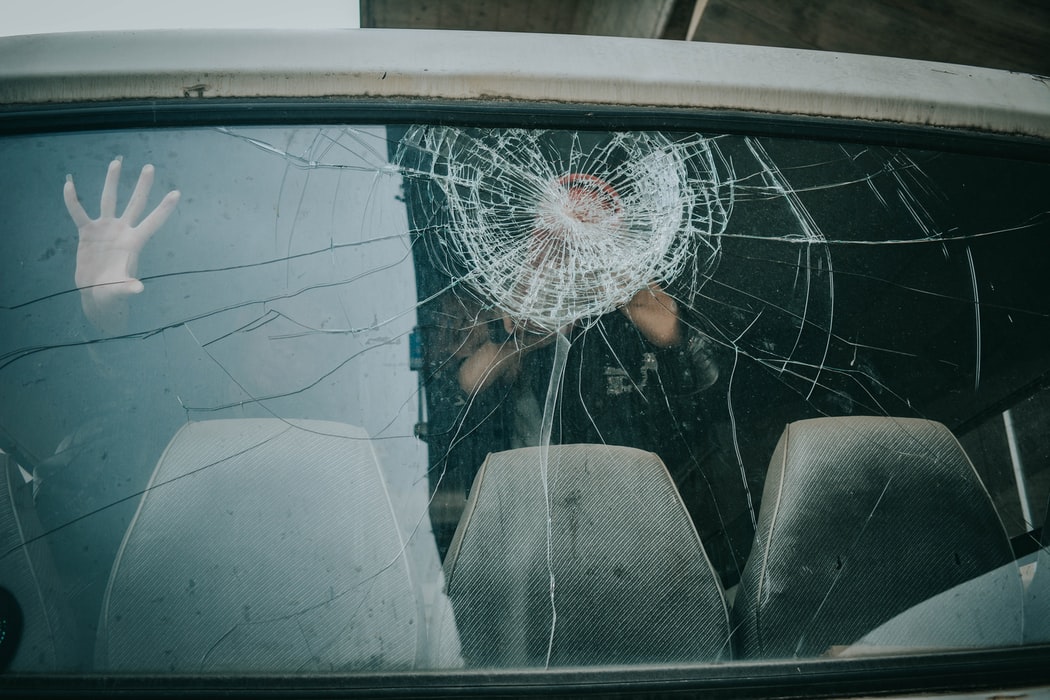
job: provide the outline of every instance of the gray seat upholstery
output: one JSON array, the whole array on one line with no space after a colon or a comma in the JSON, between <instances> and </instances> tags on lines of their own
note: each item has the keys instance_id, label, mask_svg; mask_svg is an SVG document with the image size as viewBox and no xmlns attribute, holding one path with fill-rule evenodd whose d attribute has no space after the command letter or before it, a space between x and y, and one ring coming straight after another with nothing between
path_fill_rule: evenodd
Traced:
<instances>
[{"instance_id":1,"label":"gray seat upholstery","mask_svg":"<svg viewBox=\"0 0 1050 700\"><path fill-rule=\"evenodd\" d=\"M0 587L8 590L21 612L22 624L21 640L8 668L12 672L49 672L77 670L81 665L81 654L72 613L67 604L65 590L55 567L49 545L33 506L32 483L25 479L19 465L0 450Z\"/></svg>"},{"instance_id":2,"label":"gray seat upholstery","mask_svg":"<svg viewBox=\"0 0 1050 700\"><path fill-rule=\"evenodd\" d=\"M723 591L669 474L657 455L630 448L598 445L549 446L546 481L542 477L542 448L530 447L491 454L480 469L445 562L446 582L456 614L466 664L478 667L527 667L713 660L728 657L729 640L728 615Z\"/></svg>"},{"instance_id":3,"label":"gray seat upholstery","mask_svg":"<svg viewBox=\"0 0 1050 700\"><path fill-rule=\"evenodd\" d=\"M1050 496L1048 500L1041 528L1040 548L1035 559L1036 568L1028 588L1025 603L1025 631L1024 635L1026 643L1050 643L1050 522Z\"/></svg>"},{"instance_id":4,"label":"gray seat upholstery","mask_svg":"<svg viewBox=\"0 0 1050 700\"><path fill-rule=\"evenodd\" d=\"M800 421L786 426L769 466L755 539L732 609L739 654L754 659L821 655L851 645L873 632L863 643L884 648L947 647L985 643L1021 643L1022 587L1006 532L991 499L961 446L942 424L924 420L868 417L843 417ZM951 589L966 596L953 595L921 604ZM961 589L960 585L993 571L990 575Z\"/></svg>"},{"instance_id":5,"label":"gray seat upholstery","mask_svg":"<svg viewBox=\"0 0 1050 700\"><path fill-rule=\"evenodd\" d=\"M426 664L426 633L421 606L387 491L370 440L362 429L336 423L269 419L214 420L187 424L175 435L158 464L114 564L103 605L96 648L96 666L101 670L205 672L222 670L240 672L341 671L412 669Z\"/></svg>"}]
</instances>

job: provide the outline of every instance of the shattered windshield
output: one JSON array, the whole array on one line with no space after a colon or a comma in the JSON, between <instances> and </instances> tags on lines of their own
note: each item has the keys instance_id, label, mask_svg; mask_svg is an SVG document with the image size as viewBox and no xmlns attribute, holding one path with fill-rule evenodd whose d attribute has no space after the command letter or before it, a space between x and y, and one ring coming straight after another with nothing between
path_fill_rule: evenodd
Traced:
<instances>
[{"instance_id":1,"label":"shattered windshield","mask_svg":"<svg viewBox=\"0 0 1050 700\"><path fill-rule=\"evenodd\" d=\"M0 142L4 235L0 241L0 589L10 671L302 673L703 663L1047 643L1050 565L1039 543L1050 487L1048 420L1050 167L1040 161L859 143L714 133L480 128L420 124L131 130L9 137Z\"/></svg>"}]
</instances>

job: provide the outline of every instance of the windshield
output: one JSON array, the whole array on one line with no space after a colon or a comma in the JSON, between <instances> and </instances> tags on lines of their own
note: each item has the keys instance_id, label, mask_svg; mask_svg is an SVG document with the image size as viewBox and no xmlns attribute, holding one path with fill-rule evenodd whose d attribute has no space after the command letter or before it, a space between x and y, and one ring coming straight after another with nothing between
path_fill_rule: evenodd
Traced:
<instances>
[{"instance_id":1,"label":"windshield","mask_svg":"<svg viewBox=\"0 0 1050 700\"><path fill-rule=\"evenodd\" d=\"M472 128L420 124L130 130L8 137L0 142L4 235L0 242L0 563L0 588L7 591L11 672L297 673L709 663L998 647L1047 642L1049 567L1038 543L1050 489L1050 452L1045 444L1050 296L1044 254L1050 230L1050 168L1043 162L855 143L710 133Z\"/></svg>"}]
</instances>

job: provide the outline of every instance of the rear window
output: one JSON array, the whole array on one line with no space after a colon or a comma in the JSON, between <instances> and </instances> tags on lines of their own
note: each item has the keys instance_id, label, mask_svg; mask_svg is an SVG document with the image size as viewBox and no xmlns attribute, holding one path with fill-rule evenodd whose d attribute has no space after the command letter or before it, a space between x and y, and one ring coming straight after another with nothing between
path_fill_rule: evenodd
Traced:
<instances>
[{"instance_id":1,"label":"rear window","mask_svg":"<svg viewBox=\"0 0 1050 700\"><path fill-rule=\"evenodd\" d=\"M1046 263L1050 170L1045 162L990 153L718 132L487 128L419 123L121 130L4 137L0 181L6 232L0 239L0 535L6 635L0 639L9 673L326 674L661 666L714 668L746 662L978 650L1047 643L1050 565L1039 545L1050 489L1047 434L1050 304Z\"/></svg>"}]
</instances>

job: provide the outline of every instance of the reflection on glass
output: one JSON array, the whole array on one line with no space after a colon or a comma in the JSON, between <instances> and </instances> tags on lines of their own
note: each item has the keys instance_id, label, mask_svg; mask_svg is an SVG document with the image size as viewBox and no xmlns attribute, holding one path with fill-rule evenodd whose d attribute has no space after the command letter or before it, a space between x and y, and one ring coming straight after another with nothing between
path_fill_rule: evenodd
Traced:
<instances>
[{"instance_id":1,"label":"reflection on glass","mask_svg":"<svg viewBox=\"0 0 1050 700\"><path fill-rule=\"evenodd\" d=\"M0 445L6 488L0 585L13 593L26 619L13 671L310 672L707 662L1009 645L1037 641L1048 569L1031 534L1045 519L1050 459L1034 437L1045 433L1050 297L1039 254L1050 229L1050 171L1041 163L843 143L685 133L471 129L417 125L128 131L8 138L0 146L10 167L0 174L9 233L0 244Z\"/></svg>"}]
</instances>

